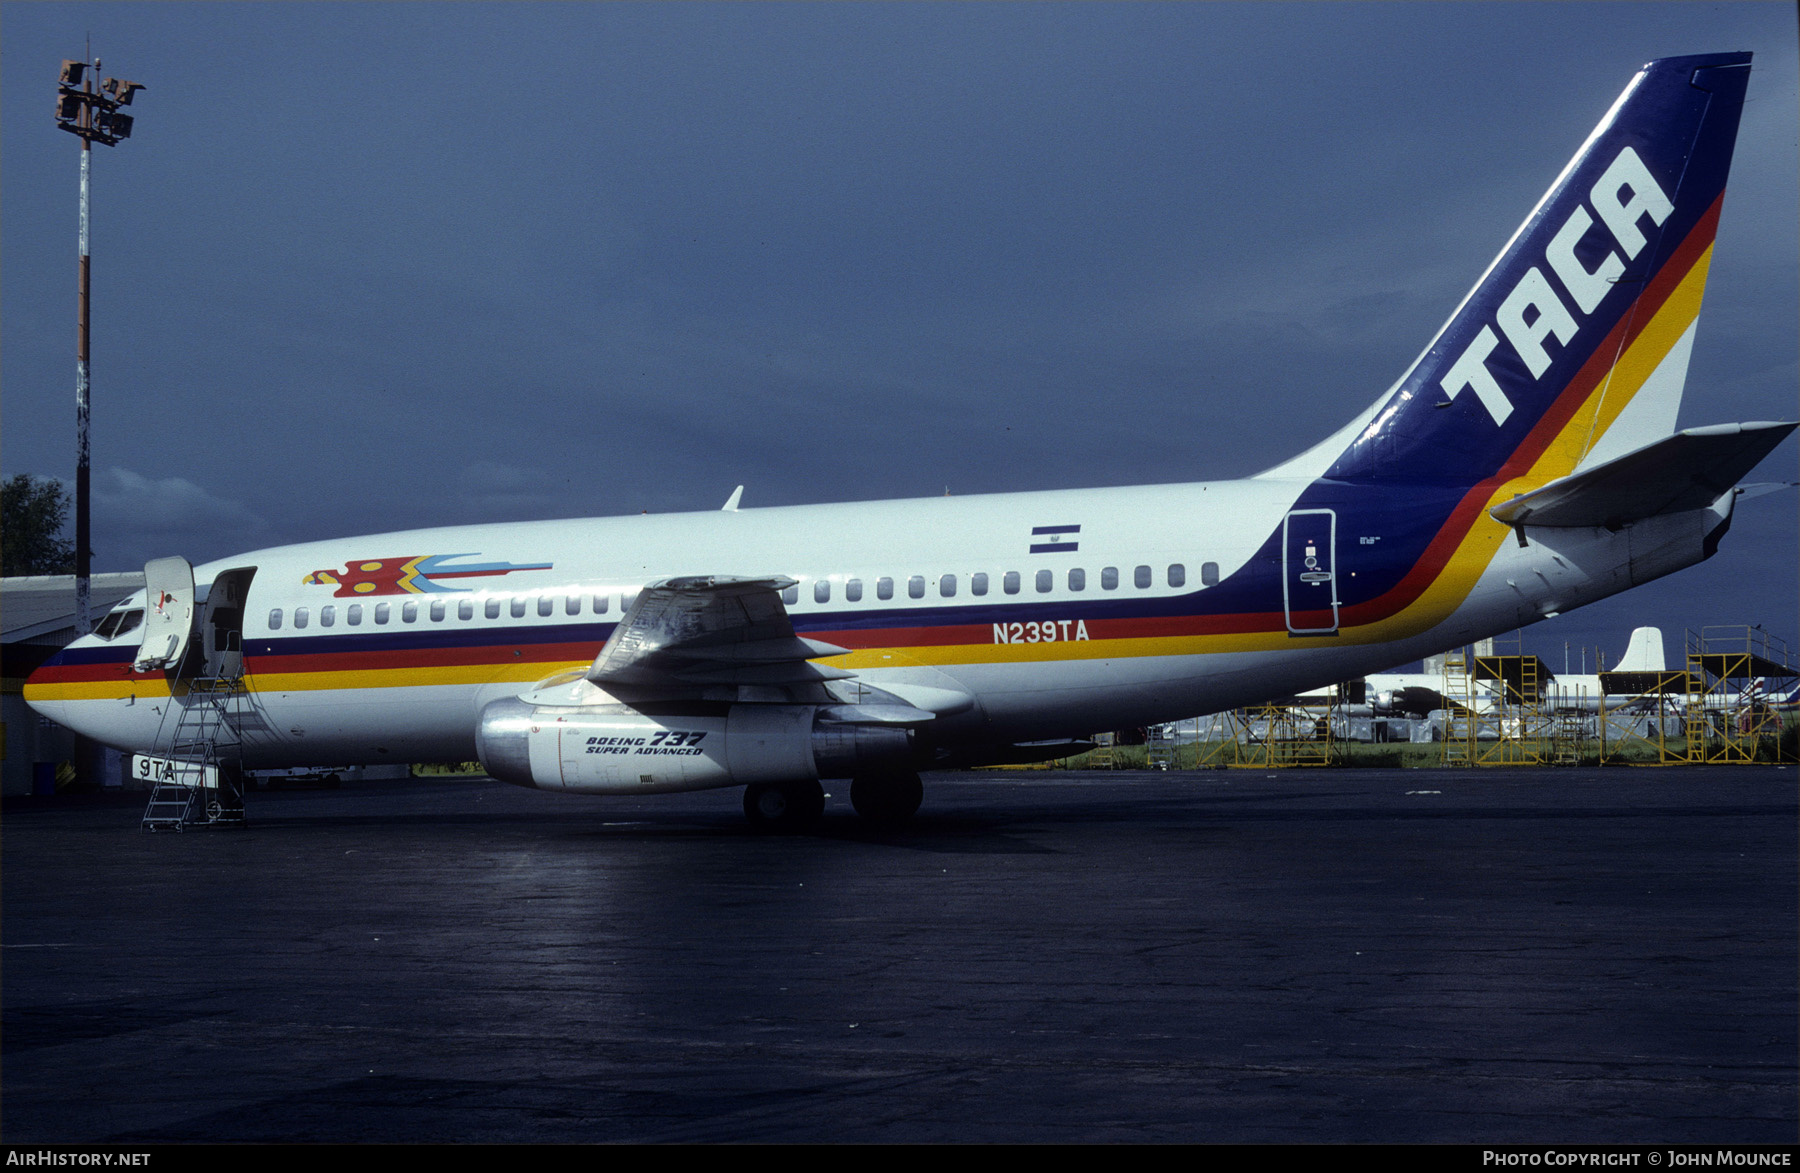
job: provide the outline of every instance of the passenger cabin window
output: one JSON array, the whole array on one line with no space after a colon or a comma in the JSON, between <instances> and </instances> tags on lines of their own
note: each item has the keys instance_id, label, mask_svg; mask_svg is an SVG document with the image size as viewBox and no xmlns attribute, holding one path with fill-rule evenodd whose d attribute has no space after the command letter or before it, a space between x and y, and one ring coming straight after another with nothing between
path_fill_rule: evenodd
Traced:
<instances>
[{"instance_id":1,"label":"passenger cabin window","mask_svg":"<svg viewBox=\"0 0 1800 1173\"><path fill-rule=\"evenodd\" d=\"M304 607L297 607L294 613L294 625L296 629L303 629L308 626L309 618L308 608Z\"/></svg>"},{"instance_id":2,"label":"passenger cabin window","mask_svg":"<svg viewBox=\"0 0 1800 1173\"><path fill-rule=\"evenodd\" d=\"M1169 587L1178 588L1185 585L1185 564L1171 564L1168 568L1167 576Z\"/></svg>"},{"instance_id":3,"label":"passenger cabin window","mask_svg":"<svg viewBox=\"0 0 1800 1173\"><path fill-rule=\"evenodd\" d=\"M521 597L516 597L511 600L510 611L511 618L521 618L525 616L527 607L527 602L525 598Z\"/></svg>"},{"instance_id":4,"label":"passenger cabin window","mask_svg":"<svg viewBox=\"0 0 1800 1173\"><path fill-rule=\"evenodd\" d=\"M813 596L815 603L823 604L830 602L831 592L831 585L829 580L825 579L815 581Z\"/></svg>"},{"instance_id":5,"label":"passenger cabin window","mask_svg":"<svg viewBox=\"0 0 1800 1173\"><path fill-rule=\"evenodd\" d=\"M330 627L334 625L335 619L335 605L325 605L320 608L319 618L321 627Z\"/></svg>"},{"instance_id":6,"label":"passenger cabin window","mask_svg":"<svg viewBox=\"0 0 1800 1173\"><path fill-rule=\"evenodd\" d=\"M940 596L947 598L955 596L957 589L957 580L954 574L941 575L939 586Z\"/></svg>"},{"instance_id":7,"label":"passenger cabin window","mask_svg":"<svg viewBox=\"0 0 1800 1173\"><path fill-rule=\"evenodd\" d=\"M893 597L894 589L893 579L889 577L882 577L877 580L877 597L881 600L888 600Z\"/></svg>"},{"instance_id":8,"label":"passenger cabin window","mask_svg":"<svg viewBox=\"0 0 1800 1173\"><path fill-rule=\"evenodd\" d=\"M1073 592L1085 590L1085 569L1073 568L1068 571L1068 589Z\"/></svg>"},{"instance_id":9,"label":"passenger cabin window","mask_svg":"<svg viewBox=\"0 0 1800 1173\"><path fill-rule=\"evenodd\" d=\"M567 597L565 603L565 614L572 616L579 615L581 608L581 596L572 594Z\"/></svg>"},{"instance_id":10,"label":"passenger cabin window","mask_svg":"<svg viewBox=\"0 0 1800 1173\"><path fill-rule=\"evenodd\" d=\"M1053 587L1053 572L1048 569L1044 569L1037 572L1035 586L1038 593L1049 593Z\"/></svg>"},{"instance_id":11,"label":"passenger cabin window","mask_svg":"<svg viewBox=\"0 0 1800 1173\"><path fill-rule=\"evenodd\" d=\"M970 581L971 593L977 596L985 596L988 591L988 575L984 572L979 572L971 575Z\"/></svg>"},{"instance_id":12,"label":"passenger cabin window","mask_svg":"<svg viewBox=\"0 0 1800 1173\"><path fill-rule=\"evenodd\" d=\"M501 600L498 598L490 598L486 600L484 607L484 614L487 619L496 619L500 617L501 609Z\"/></svg>"},{"instance_id":13,"label":"passenger cabin window","mask_svg":"<svg viewBox=\"0 0 1800 1173\"><path fill-rule=\"evenodd\" d=\"M908 579L908 594L910 598L916 599L923 598L925 591L925 581L923 576L915 575Z\"/></svg>"},{"instance_id":14,"label":"passenger cabin window","mask_svg":"<svg viewBox=\"0 0 1800 1173\"><path fill-rule=\"evenodd\" d=\"M1147 565L1138 565L1134 571L1134 585L1139 589L1149 589L1153 584L1153 572L1151 567Z\"/></svg>"},{"instance_id":15,"label":"passenger cabin window","mask_svg":"<svg viewBox=\"0 0 1800 1173\"><path fill-rule=\"evenodd\" d=\"M471 621L474 617L474 604L473 600L465 599L458 601L458 608L457 612L459 620L466 621Z\"/></svg>"},{"instance_id":16,"label":"passenger cabin window","mask_svg":"<svg viewBox=\"0 0 1800 1173\"><path fill-rule=\"evenodd\" d=\"M1021 577L1019 572L1005 572L1003 579L1003 592L1009 595L1019 594L1021 587Z\"/></svg>"},{"instance_id":17,"label":"passenger cabin window","mask_svg":"<svg viewBox=\"0 0 1800 1173\"><path fill-rule=\"evenodd\" d=\"M799 592L798 585L796 584L783 589L781 596L783 603L787 605L792 605L797 604Z\"/></svg>"},{"instance_id":18,"label":"passenger cabin window","mask_svg":"<svg viewBox=\"0 0 1800 1173\"><path fill-rule=\"evenodd\" d=\"M847 602L858 602L862 599L863 585L860 578L850 578L845 585L845 596Z\"/></svg>"},{"instance_id":19,"label":"passenger cabin window","mask_svg":"<svg viewBox=\"0 0 1800 1173\"><path fill-rule=\"evenodd\" d=\"M606 614L609 608L610 596L602 594L597 594L593 596L593 614L600 615Z\"/></svg>"},{"instance_id":20,"label":"passenger cabin window","mask_svg":"<svg viewBox=\"0 0 1800 1173\"><path fill-rule=\"evenodd\" d=\"M383 602L375 605L373 611L373 618L376 625L385 625L389 623L391 611L390 603Z\"/></svg>"},{"instance_id":21,"label":"passenger cabin window","mask_svg":"<svg viewBox=\"0 0 1800 1173\"><path fill-rule=\"evenodd\" d=\"M1101 586L1103 590L1116 590L1119 585L1119 572L1117 567L1105 567L1101 572Z\"/></svg>"},{"instance_id":22,"label":"passenger cabin window","mask_svg":"<svg viewBox=\"0 0 1800 1173\"><path fill-rule=\"evenodd\" d=\"M1201 569L1201 581L1204 586L1216 586L1220 580L1219 565L1215 562L1208 561L1203 563Z\"/></svg>"},{"instance_id":23,"label":"passenger cabin window","mask_svg":"<svg viewBox=\"0 0 1800 1173\"><path fill-rule=\"evenodd\" d=\"M270 630L281 630L283 614L281 609L277 608L270 611L269 618L269 626Z\"/></svg>"},{"instance_id":24,"label":"passenger cabin window","mask_svg":"<svg viewBox=\"0 0 1800 1173\"><path fill-rule=\"evenodd\" d=\"M640 592L636 590L621 593L621 612L628 611L634 603Z\"/></svg>"},{"instance_id":25,"label":"passenger cabin window","mask_svg":"<svg viewBox=\"0 0 1800 1173\"><path fill-rule=\"evenodd\" d=\"M431 602L429 610L429 617L432 622L442 622L446 616L446 605L444 601L440 600L435 600Z\"/></svg>"},{"instance_id":26,"label":"passenger cabin window","mask_svg":"<svg viewBox=\"0 0 1800 1173\"><path fill-rule=\"evenodd\" d=\"M410 601L402 604L402 622L410 624L416 621L418 612L418 603Z\"/></svg>"},{"instance_id":27,"label":"passenger cabin window","mask_svg":"<svg viewBox=\"0 0 1800 1173\"><path fill-rule=\"evenodd\" d=\"M346 617L347 625L352 626L359 626L362 620L363 608L361 604L349 604L346 609Z\"/></svg>"}]
</instances>

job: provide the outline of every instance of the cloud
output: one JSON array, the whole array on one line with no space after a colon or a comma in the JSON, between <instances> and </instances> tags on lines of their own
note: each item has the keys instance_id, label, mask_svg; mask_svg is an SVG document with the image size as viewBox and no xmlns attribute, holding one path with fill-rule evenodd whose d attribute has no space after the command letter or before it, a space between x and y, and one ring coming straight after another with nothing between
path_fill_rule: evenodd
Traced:
<instances>
[{"instance_id":1,"label":"cloud","mask_svg":"<svg viewBox=\"0 0 1800 1173\"><path fill-rule=\"evenodd\" d=\"M137 570L149 559L179 553L196 563L270 543L274 536L268 521L241 503L217 496L183 477L153 479L133 471L114 467L95 476L92 510L96 570Z\"/></svg>"},{"instance_id":2,"label":"cloud","mask_svg":"<svg viewBox=\"0 0 1800 1173\"><path fill-rule=\"evenodd\" d=\"M535 519L556 514L558 505L566 501L567 492L560 493L547 482L542 472L485 460L478 460L461 467L456 478L456 498L461 503L464 516L470 520L498 521Z\"/></svg>"},{"instance_id":3,"label":"cloud","mask_svg":"<svg viewBox=\"0 0 1800 1173\"><path fill-rule=\"evenodd\" d=\"M258 531L268 528L265 520L240 503L215 496L189 480L176 477L154 480L130 470L115 467L107 470L96 483L94 507L97 525L149 535L183 534L196 530L217 530Z\"/></svg>"}]
</instances>

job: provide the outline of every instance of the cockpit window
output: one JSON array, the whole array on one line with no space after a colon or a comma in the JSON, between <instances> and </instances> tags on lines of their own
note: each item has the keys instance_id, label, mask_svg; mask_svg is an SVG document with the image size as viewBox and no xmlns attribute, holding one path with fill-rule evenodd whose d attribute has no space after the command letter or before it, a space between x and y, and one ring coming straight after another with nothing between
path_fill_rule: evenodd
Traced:
<instances>
[{"instance_id":1,"label":"cockpit window","mask_svg":"<svg viewBox=\"0 0 1800 1173\"><path fill-rule=\"evenodd\" d=\"M95 631L102 639L113 640L135 629L141 624L144 613L141 608L114 610L104 618Z\"/></svg>"}]
</instances>

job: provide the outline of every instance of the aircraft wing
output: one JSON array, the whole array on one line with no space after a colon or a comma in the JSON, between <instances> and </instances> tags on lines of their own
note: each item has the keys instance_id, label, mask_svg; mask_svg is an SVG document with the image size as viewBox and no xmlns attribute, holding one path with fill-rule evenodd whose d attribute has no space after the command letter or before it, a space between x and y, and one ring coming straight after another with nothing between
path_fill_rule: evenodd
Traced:
<instances>
[{"instance_id":1,"label":"aircraft wing","mask_svg":"<svg viewBox=\"0 0 1800 1173\"><path fill-rule=\"evenodd\" d=\"M1797 424L1784 422L1730 424L1684 430L1595 467L1559 479L1490 509L1492 517L1508 525L1562 527L1601 526L1614 527L1661 514L1704 508L1732 487L1796 428Z\"/></svg>"},{"instance_id":2,"label":"aircraft wing","mask_svg":"<svg viewBox=\"0 0 1800 1173\"><path fill-rule=\"evenodd\" d=\"M711 576L666 579L644 588L585 674L588 680L613 692L650 690L662 695L697 695L708 686L762 685L779 687L812 684L850 677L853 673L812 663L813 658L846 654L849 649L797 636L779 594L795 581L784 577L754 578Z\"/></svg>"},{"instance_id":3,"label":"aircraft wing","mask_svg":"<svg viewBox=\"0 0 1800 1173\"><path fill-rule=\"evenodd\" d=\"M811 662L817 658L847 654L849 649L796 635L780 595L796 581L782 576L761 578L706 576L673 578L652 583L640 593L586 673L586 679L625 702L697 699L743 703L816 704L822 721L860 725L917 725L934 719L940 707L956 712L956 705L923 707L890 691L858 682L852 672Z\"/></svg>"}]
</instances>

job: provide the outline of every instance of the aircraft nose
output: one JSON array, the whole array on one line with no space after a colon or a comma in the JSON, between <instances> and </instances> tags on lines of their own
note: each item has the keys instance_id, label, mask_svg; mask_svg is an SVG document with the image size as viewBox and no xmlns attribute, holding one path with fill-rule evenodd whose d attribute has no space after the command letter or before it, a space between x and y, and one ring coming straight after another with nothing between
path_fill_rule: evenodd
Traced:
<instances>
[{"instance_id":1,"label":"aircraft nose","mask_svg":"<svg viewBox=\"0 0 1800 1173\"><path fill-rule=\"evenodd\" d=\"M24 701L33 711L79 734L106 741L105 731L95 726L95 720L101 718L103 705L81 703L98 700L114 691L111 685L122 677L117 664L96 662L93 648L105 648L103 642L84 636L54 654L28 676L22 689Z\"/></svg>"},{"instance_id":2,"label":"aircraft nose","mask_svg":"<svg viewBox=\"0 0 1800 1173\"><path fill-rule=\"evenodd\" d=\"M27 676L22 691L27 706L40 715L67 726L63 711L66 706L58 695L61 690L57 687L67 665L67 648L57 652Z\"/></svg>"}]
</instances>

